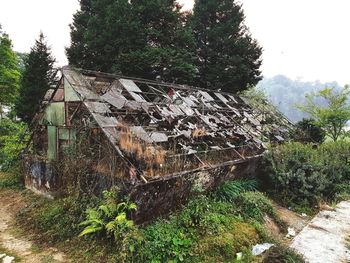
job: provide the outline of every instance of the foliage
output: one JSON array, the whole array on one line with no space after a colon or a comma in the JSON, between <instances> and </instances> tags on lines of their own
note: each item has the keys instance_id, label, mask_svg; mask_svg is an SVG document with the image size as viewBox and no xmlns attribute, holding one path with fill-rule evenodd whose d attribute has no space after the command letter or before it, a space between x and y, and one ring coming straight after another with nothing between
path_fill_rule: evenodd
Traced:
<instances>
[{"instance_id":1,"label":"foliage","mask_svg":"<svg viewBox=\"0 0 350 263\"><path fill-rule=\"evenodd\" d=\"M13 189L19 189L23 187L22 178L21 174L17 173L0 173L0 189L6 188Z\"/></svg>"},{"instance_id":2,"label":"foliage","mask_svg":"<svg viewBox=\"0 0 350 263\"><path fill-rule=\"evenodd\" d=\"M96 197L89 195L71 195L67 197L58 198L53 200L45 198L40 198L36 196L27 195L29 205L25 209L21 210L17 216L18 223L27 230L31 230L36 233L40 233L40 238L45 240L45 243L60 242L68 240L78 235L81 230L79 224L85 217L84 211L90 206L96 204L98 200Z\"/></svg>"},{"instance_id":3,"label":"foliage","mask_svg":"<svg viewBox=\"0 0 350 263\"><path fill-rule=\"evenodd\" d=\"M339 185L349 183L350 175L350 168L348 162L348 156L350 156L350 143L345 141L339 141L337 142L327 142L316 148L309 144L291 143L283 145L269 151L266 156L267 163L266 164L269 183L268 187L280 197L280 201L288 205L295 203L305 202L312 205L317 203L320 199L333 200L338 191Z\"/></svg>"},{"instance_id":4,"label":"foliage","mask_svg":"<svg viewBox=\"0 0 350 263\"><path fill-rule=\"evenodd\" d=\"M185 24L186 16L180 10L180 6L174 1L160 1L156 0L138 1L131 1L123 0L119 1L95 0L90 1L84 0L79 2L81 9L74 16L71 28L71 45L67 50L67 54L70 64L80 67L108 72L126 74L131 76L152 79L159 78L166 81L190 81L193 77L195 69L193 65L192 52L193 40L190 29Z\"/></svg>"},{"instance_id":5,"label":"foliage","mask_svg":"<svg viewBox=\"0 0 350 263\"><path fill-rule=\"evenodd\" d=\"M262 262L265 263L282 263L280 262L287 263L304 263L305 261L302 256L297 253L297 252L290 248L282 245L276 245L271 248L268 251Z\"/></svg>"},{"instance_id":6,"label":"foliage","mask_svg":"<svg viewBox=\"0 0 350 263\"><path fill-rule=\"evenodd\" d=\"M229 181L225 183L221 186L216 189L214 193L214 197L220 200L225 201L231 202L235 200L238 196L244 192L249 191L253 191L257 189L257 185L258 185L256 180L235 180L233 181Z\"/></svg>"},{"instance_id":7,"label":"foliage","mask_svg":"<svg viewBox=\"0 0 350 263\"><path fill-rule=\"evenodd\" d=\"M266 215L275 216L275 211L270 201L263 193L256 191L249 191L241 194L237 197L236 202L237 203L239 207L239 211L244 218L249 219L253 219L261 223L264 221L264 216Z\"/></svg>"},{"instance_id":8,"label":"foliage","mask_svg":"<svg viewBox=\"0 0 350 263\"><path fill-rule=\"evenodd\" d=\"M0 119L2 116L2 105L6 105L8 106L14 104L15 98L18 93L20 77L20 73L17 62L17 58L15 53L12 49L12 43L8 35L1 30L1 24L0 27L0 59L1 57L0 64Z\"/></svg>"},{"instance_id":9,"label":"foliage","mask_svg":"<svg viewBox=\"0 0 350 263\"><path fill-rule=\"evenodd\" d=\"M145 262L176 262L183 261L188 258L190 254L191 248L196 239L193 229L187 229L178 222L176 217L173 217L168 220L159 220L143 229L144 243L141 254Z\"/></svg>"},{"instance_id":10,"label":"foliage","mask_svg":"<svg viewBox=\"0 0 350 263\"><path fill-rule=\"evenodd\" d=\"M298 105L299 109L309 114L325 131L328 136L329 136L335 141L342 135L344 134L344 128L348 120L350 120L350 105L348 102L350 91L350 87L346 85L343 89L337 90L333 87L327 87L315 93L311 93L306 95L306 105Z\"/></svg>"},{"instance_id":11,"label":"foliage","mask_svg":"<svg viewBox=\"0 0 350 263\"><path fill-rule=\"evenodd\" d=\"M198 242L192 253L194 258L191 258L191 262L251 262L253 257L252 258L250 247L259 242L260 239L255 228L251 224L237 220L232 223L226 231L217 235L211 235L203 237L200 242ZM243 260L236 260L236 253L243 252Z\"/></svg>"},{"instance_id":12,"label":"foliage","mask_svg":"<svg viewBox=\"0 0 350 263\"><path fill-rule=\"evenodd\" d=\"M132 220L127 218L127 213L129 213L136 209L136 205L128 201L118 202L117 192L103 191L104 201L99 205L97 209L91 208L87 209L87 219L80 223L80 226L85 226L84 230L80 234L79 236L91 235L91 234L109 238L112 237L119 250L120 258L123 262L129 255L129 253L135 252L135 243L140 242L141 238L138 234L137 229Z\"/></svg>"},{"instance_id":13,"label":"foliage","mask_svg":"<svg viewBox=\"0 0 350 263\"><path fill-rule=\"evenodd\" d=\"M325 139L325 133L321 126L315 122L315 120L308 118L303 118L302 120L297 123L296 123L294 132L293 136L295 141L298 141L304 143L322 143Z\"/></svg>"},{"instance_id":14,"label":"foliage","mask_svg":"<svg viewBox=\"0 0 350 263\"><path fill-rule=\"evenodd\" d=\"M261 79L260 74L260 70L262 49L259 45L256 40L252 38L247 28L244 24L245 17L241 6L237 1L227 0L199 0L194 2L193 15L190 20L191 25L196 42L196 65L199 71L197 81L197 85L201 87L215 89L221 88L225 91L238 92L256 84Z\"/></svg>"},{"instance_id":15,"label":"foliage","mask_svg":"<svg viewBox=\"0 0 350 263\"><path fill-rule=\"evenodd\" d=\"M25 68L21 80L19 97L16 102L15 107L17 114L22 120L29 124L40 106L40 103L47 91L54 82L56 72L53 67L55 60L51 54L51 51L46 42L43 33L40 33L39 38L35 43L25 61Z\"/></svg>"},{"instance_id":16,"label":"foliage","mask_svg":"<svg viewBox=\"0 0 350 263\"><path fill-rule=\"evenodd\" d=\"M7 170L19 159L21 151L26 147L25 143L27 139L28 135L26 134L27 128L26 124L19 122L15 122L8 119L0 119L0 170Z\"/></svg>"},{"instance_id":17,"label":"foliage","mask_svg":"<svg viewBox=\"0 0 350 263\"><path fill-rule=\"evenodd\" d=\"M292 121L297 122L305 118L309 118L308 114L299 110L294 106L297 104L305 104L305 94L314 92L322 89L329 86L336 87L336 89L340 89L342 87L336 82L329 82L323 83L319 81L309 82L304 81L300 79L291 79L283 75L276 75L276 76L269 78L264 77L257 85L257 89L262 91L266 94L269 99L278 109L280 111Z\"/></svg>"}]
</instances>

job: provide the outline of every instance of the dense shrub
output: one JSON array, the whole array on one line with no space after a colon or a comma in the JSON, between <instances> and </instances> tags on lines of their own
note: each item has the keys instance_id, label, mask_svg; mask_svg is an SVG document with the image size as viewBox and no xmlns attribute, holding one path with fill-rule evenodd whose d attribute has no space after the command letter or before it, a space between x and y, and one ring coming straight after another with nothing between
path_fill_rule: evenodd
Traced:
<instances>
[{"instance_id":1,"label":"dense shrub","mask_svg":"<svg viewBox=\"0 0 350 263\"><path fill-rule=\"evenodd\" d=\"M144 244L140 250L140 258L142 258L144 262L174 262L183 261L189 257L192 245L197 241L197 233L190 228L188 229L180 224L174 216L170 220L160 220L148 226L142 230L144 238Z\"/></svg>"},{"instance_id":2,"label":"dense shrub","mask_svg":"<svg viewBox=\"0 0 350 263\"><path fill-rule=\"evenodd\" d=\"M323 144L316 148L309 144L289 143L270 150L266 155L266 165L270 190L279 196L281 201L287 204L305 202L309 204L316 204L320 199L333 200L339 190L336 189L342 184L348 184L350 177L350 167L348 161L350 154L350 142L338 141L336 142L328 142Z\"/></svg>"},{"instance_id":3,"label":"dense shrub","mask_svg":"<svg viewBox=\"0 0 350 263\"><path fill-rule=\"evenodd\" d=\"M325 136L326 136L325 132L313 119L303 118L302 120L297 123L296 122L295 128L293 132L293 139L296 141L303 143L321 143L325 140Z\"/></svg>"},{"instance_id":4,"label":"dense shrub","mask_svg":"<svg viewBox=\"0 0 350 263\"><path fill-rule=\"evenodd\" d=\"M25 123L19 122L14 122L8 119L1 119L0 122L0 170L7 171L18 159L19 161L19 156L22 150L24 149L26 140L28 139L26 133L27 127Z\"/></svg>"},{"instance_id":5,"label":"dense shrub","mask_svg":"<svg viewBox=\"0 0 350 263\"><path fill-rule=\"evenodd\" d=\"M16 189L20 189L23 187L22 176L19 172L15 171L14 171L10 173L1 173L0 171L0 189L5 188Z\"/></svg>"}]
</instances>

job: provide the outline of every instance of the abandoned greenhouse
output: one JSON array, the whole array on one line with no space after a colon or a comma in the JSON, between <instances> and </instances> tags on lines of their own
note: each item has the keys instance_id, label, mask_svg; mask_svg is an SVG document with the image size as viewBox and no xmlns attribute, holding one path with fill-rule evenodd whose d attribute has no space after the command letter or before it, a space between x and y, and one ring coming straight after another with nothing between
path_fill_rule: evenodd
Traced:
<instances>
[{"instance_id":1,"label":"abandoned greenhouse","mask_svg":"<svg viewBox=\"0 0 350 263\"><path fill-rule=\"evenodd\" d=\"M26 174L25 179L26 186L31 189L51 196L57 194L69 179L69 175L83 169L79 177L91 191L98 192L116 185L126 192L138 206L136 221L143 222L167 212L187 200L195 186L208 191L228 179L250 176L256 171L261 155L266 150L264 142L269 141L281 142L287 137L291 123L276 111L272 111L268 104L262 103L257 107L244 97L224 92L200 89L187 86L123 77L104 73L64 67L60 71L60 78L56 87L48 91L43 101L41 110L34 119L32 125L32 139L25 157Z\"/></svg>"}]
</instances>

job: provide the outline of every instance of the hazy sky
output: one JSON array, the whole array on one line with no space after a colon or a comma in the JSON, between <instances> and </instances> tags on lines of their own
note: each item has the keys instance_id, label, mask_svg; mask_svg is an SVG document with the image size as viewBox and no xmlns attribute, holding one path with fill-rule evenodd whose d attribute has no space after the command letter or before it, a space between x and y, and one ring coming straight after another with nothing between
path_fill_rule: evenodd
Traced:
<instances>
[{"instance_id":1,"label":"hazy sky","mask_svg":"<svg viewBox=\"0 0 350 263\"><path fill-rule=\"evenodd\" d=\"M264 48L263 58L264 62L262 68L264 76L272 76L278 74L283 74L293 78L299 77L305 80L337 81L343 84L350 82L348 62L350 61L350 17L349 13L350 7L350 0L241 0L246 16L246 22L252 34ZM60 65L65 65L67 61L63 50L70 42L68 25L72 20L72 15L79 7L78 0L0 0L0 23L13 41L14 49L21 52L28 52L39 34L40 30L44 32ZM193 0L181 0L187 10L193 6Z\"/></svg>"}]
</instances>

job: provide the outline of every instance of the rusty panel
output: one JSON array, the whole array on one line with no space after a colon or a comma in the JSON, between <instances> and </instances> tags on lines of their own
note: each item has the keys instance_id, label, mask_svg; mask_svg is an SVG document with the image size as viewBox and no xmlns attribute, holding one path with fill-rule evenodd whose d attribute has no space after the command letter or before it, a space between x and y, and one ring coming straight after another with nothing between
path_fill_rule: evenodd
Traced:
<instances>
[{"instance_id":1,"label":"rusty panel","mask_svg":"<svg viewBox=\"0 0 350 263\"><path fill-rule=\"evenodd\" d=\"M53 101L56 102L60 102L64 101L64 89L60 89L62 88L58 89L57 89L53 98Z\"/></svg>"}]
</instances>

